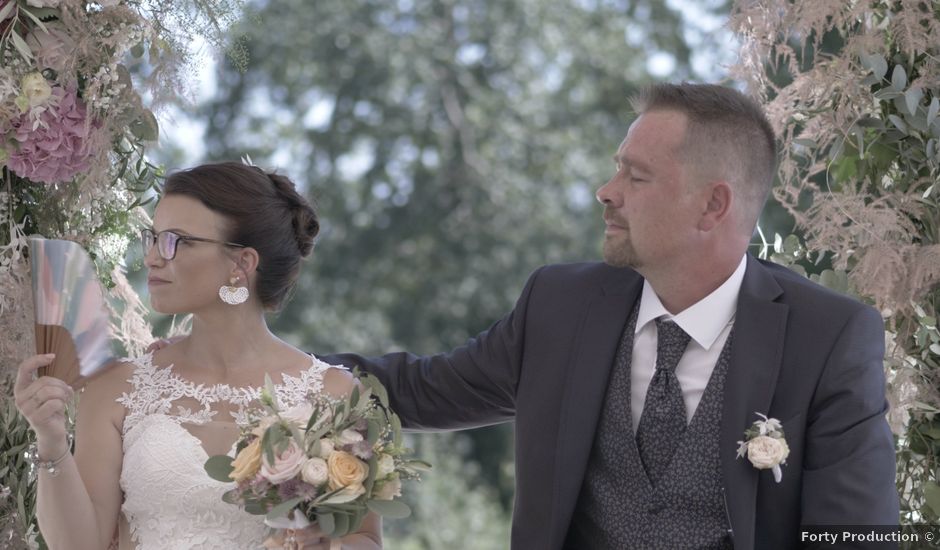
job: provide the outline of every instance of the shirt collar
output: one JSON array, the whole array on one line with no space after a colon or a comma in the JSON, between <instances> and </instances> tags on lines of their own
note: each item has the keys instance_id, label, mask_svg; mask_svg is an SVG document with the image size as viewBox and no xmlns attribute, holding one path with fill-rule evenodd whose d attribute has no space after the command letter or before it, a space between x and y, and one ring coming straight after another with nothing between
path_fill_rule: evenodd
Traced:
<instances>
[{"instance_id":1,"label":"shirt collar","mask_svg":"<svg viewBox=\"0 0 940 550\"><path fill-rule=\"evenodd\" d=\"M742 284L747 262L745 254L729 278L710 294L676 315L670 314L663 305L648 281L644 280L640 306L635 330L637 334L648 323L660 317L665 317L674 321L702 347L708 351L726 325L733 321L740 289Z\"/></svg>"}]
</instances>

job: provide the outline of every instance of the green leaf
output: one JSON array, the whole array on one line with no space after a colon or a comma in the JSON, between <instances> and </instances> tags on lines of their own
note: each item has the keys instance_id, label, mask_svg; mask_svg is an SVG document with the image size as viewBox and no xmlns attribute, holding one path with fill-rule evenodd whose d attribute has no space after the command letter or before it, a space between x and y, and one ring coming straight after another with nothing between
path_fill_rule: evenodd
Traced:
<instances>
[{"instance_id":1,"label":"green leaf","mask_svg":"<svg viewBox=\"0 0 940 550\"><path fill-rule=\"evenodd\" d=\"M888 116L889 120L901 131L906 134L908 133L908 128L906 122L896 115L892 114Z\"/></svg>"},{"instance_id":2,"label":"green leaf","mask_svg":"<svg viewBox=\"0 0 940 550\"><path fill-rule=\"evenodd\" d=\"M924 495L926 504L933 510L936 515L940 515L940 486L935 482L928 482L924 489Z\"/></svg>"},{"instance_id":3,"label":"green leaf","mask_svg":"<svg viewBox=\"0 0 940 550\"><path fill-rule=\"evenodd\" d=\"M33 60L33 55L30 48L26 43L14 29L10 31L10 36L14 46L18 51L23 58L27 60Z\"/></svg>"},{"instance_id":4,"label":"green leaf","mask_svg":"<svg viewBox=\"0 0 940 550\"><path fill-rule=\"evenodd\" d=\"M904 92L904 100L907 108L907 112L912 115L916 115L918 105L923 97L923 90L918 87L913 87Z\"/></svg>"},{"instance_id":5,"label":"green leaf","mask_svg":"<svg viewBox=\"0 0 940 550\"><path fill-rule=\"evenodd\" d=\"M159 137L159 126L157 121L152 112L148 110L144 110L139 118L130 124L129 128L132 134L138 139L145 141L157 141Z\"/></svg>"},{"instance_id":6,"label":"green leaf","mask_svg":"<svg viewBox=\"0 0 940 550\"><path fill-rule=\"evenodd\" d=\"M21 9L21 13L23 13L28 17L44 32L48 32L47 28L39 17L28 9L23 8L25 9ZM4 17L0 16L0 21L2 21Z\"/></svg>"},{"instance_id":7,"label":"green leaf","mask_svg":"<svg viewBox=\"0 0 940 550\"><path fill-rule=\"evenodd\" d=\"M933 123L937 116L940 111L940 98L934 96L929 106L926 120L928 126Z\"/></svg>"},{"instance_id":8,"label":"green leaf","mask_svg":"<svg viewBox=\"0 0 940 550\"><path fill-rule=\"evenodd\" d=\"M887 72L888 66L884 57L878 54L867 55L862 53L861 58L862 65L870 70L871 70L875 77L879 80L883 78Z\"/></svg>"},{"instance_id":9,"label":"green leaf","mask_svg":"<svg viewBox=\"0 0 940 550\"><path fill-rule=\"evenodd\" d=\"M223 482L233 482L229 476L234 470L232 463L234 458L224 455L217 455L209 458L204 465L205 470L212 479Z\"/></svg>"},{"instance_id":10,"label":"green leaf","mask_svg":"<svg viewBox=\"0 0 940 550\"><path fill-rule=\"evenodd\" d=\"M379 424L374 420L371 419L367 421L367 431L366 440L370 445L374 445L378 439L381 432L381 428Z\"/></svg>"},{"instance_id":11,"label":"green leaf","mask_svg":"<svg viewBox=\"0 0 940 550\"><path fill-rule=\"evenodd\" d=\"M140 58L144 55L145 49L142 42L135 45L130 49L131 55L135 58Z\"/></svg>"},{"instance_id":12,"label":"green leaf","mask_svg":"<svg viewBox=\"0 0 940 550\"><path fill-rule=\"evenodd\" d=\"M900 65L896 65L892 72L891 86L894 91L899 92L903 91L907 84L907 75L904 67Z\"/></svg>"},{"instance_id":13,"label":"green leaf","mask_svg":"<svg viewBox=\"0 0 940 550\"><path fill-rule=\"evenodd\" d=\"M326 536L331 537L335 530L335 516L331 513L317 513L317 522L320 528Z\"/></svg>"},{"instance_id":14,"label":"green leaf","mask_svg":"<svg viewBox=\"0 0 940 550\"><path fill-rule=\"evenodd\" d=\"M405 518L411 515L411 510L409 506L403 502L398 500L369 500L366 504L370 510L383 517L394 519L400 519Z\"/></svg>"},{"instance_id":15,"label":"green leaf","mask_svg":"<svg viewBox=\"0 0 940 550\"><path fill-rule=\"evenodd\" d=\"M16 5L16 2L9 2L0 9L0 21L5 20L9 16Z\"/></svg>"},{"instance_id":16,"label":"green leaf","mask_svg":"<svg viewBox=\"0 0 940 550\"><path fill-rule=\"evenodd\" d=\"M266 507L262 501L256 500L247 500L244 508L247 513L254 515L266 515Z\"/></svg>"},{"instance_id":17,"label":"green leaf","mask_svg":"<svg viewBox=\"0 0 940 550\"><path fill-rule=\"evenodd\" d=\"M334 515L334 522L335 522L333 534L333 538L338 538L348 535L350 526L349 515L339 513Z\"/></svg>"},{"instance_id":18,"label":"green leaf","mask_svg":"<svg viewBox=\"0 0 940 550\"><path fill-rule=\"evenodd\" d=\"M279 504L273 508L267 513L266 518L270 520L287 517L291 510L295 508L299 503L303 501L303 497L295 497ZM296 513L300 513L298 510Z\"/></svg>"}]
</instances>

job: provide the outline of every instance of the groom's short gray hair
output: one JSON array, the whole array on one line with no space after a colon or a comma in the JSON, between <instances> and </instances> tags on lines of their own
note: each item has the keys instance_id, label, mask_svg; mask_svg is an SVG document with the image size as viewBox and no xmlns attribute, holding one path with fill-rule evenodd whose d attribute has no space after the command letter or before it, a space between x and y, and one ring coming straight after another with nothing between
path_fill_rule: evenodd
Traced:
<instances>
[{"instance_id":1,"label":"groom's short gray hair","mask_svg":"<svg viewBox=\"0 0 940 550\"><path fill-rule=\"evenodd\" d=\"M734 89L718 85L685 83L675 84L664 83L650 86L631 99L631 104L638 114L659 110L672 110L684 113L688 119L688 126L681 153L684 163L707 178L726 179L733 185L742 200L742 218L748 232L752 231L772 186L777 167L777 143L774 131L763 110L757 102Z\"/></svg>"}]
</instances>

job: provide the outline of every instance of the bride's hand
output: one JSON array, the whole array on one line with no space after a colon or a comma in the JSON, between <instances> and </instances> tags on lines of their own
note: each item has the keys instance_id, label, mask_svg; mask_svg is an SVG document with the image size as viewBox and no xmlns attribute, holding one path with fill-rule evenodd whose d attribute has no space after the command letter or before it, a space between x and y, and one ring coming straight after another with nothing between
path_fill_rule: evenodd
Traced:
<instances>
[{"instance_id":1,"label":"bride's hand","mask_svg":"<svg viewBox=\"0 0 940 550\"><path fill-rule=\"evenodd\" d=\"M331 539L325 537L316 522L303 529L297 530L292 529L280 530L273 536L268 539L264 542L264 547L272 550L276 549L291 550L330 550L331 546ZM339 548L338 544L335 548Z\"/></svg>"},{"instance_id":2,"label":"bride's hand","mask_svg":"<svg viewBox=\"0 0 940 550\"><path fill-rule=\"evenodd\" d=\"M36 435L41 454L48 452L59 454L60 450L68 446L65 418L66 405L74 395L74 390L63 381L53 377L45 376L34 378L35 371L41 367L51 364L54 354L32 356L19 365L14 388L15 406L26 419ZM43 456L47 459L56 457Z\"/></svg>"}]
</instances>

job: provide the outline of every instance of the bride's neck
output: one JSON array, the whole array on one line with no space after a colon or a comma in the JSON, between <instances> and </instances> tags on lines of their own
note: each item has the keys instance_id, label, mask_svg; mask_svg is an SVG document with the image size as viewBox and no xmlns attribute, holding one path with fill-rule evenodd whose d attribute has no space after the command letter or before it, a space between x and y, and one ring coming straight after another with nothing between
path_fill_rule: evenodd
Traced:
<instances>
[{"instance_id":1,"label":"bride's neck","mask_svg":"<svg viewBox=\"0 0 940 550\"><path fill-rule=\"evenodd\" d=\"M209 316L194 314L191 336L185 340L185 355L188 360L217 372L221 377L230 372L236 372L246 368L256 369L264 358L268 358L285 344L271 333L261 312L253 313L227 313Z\"/></svg>"}]
</instances>

